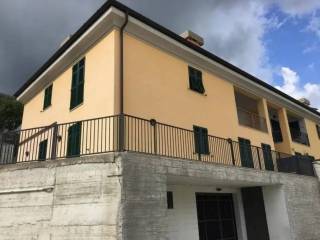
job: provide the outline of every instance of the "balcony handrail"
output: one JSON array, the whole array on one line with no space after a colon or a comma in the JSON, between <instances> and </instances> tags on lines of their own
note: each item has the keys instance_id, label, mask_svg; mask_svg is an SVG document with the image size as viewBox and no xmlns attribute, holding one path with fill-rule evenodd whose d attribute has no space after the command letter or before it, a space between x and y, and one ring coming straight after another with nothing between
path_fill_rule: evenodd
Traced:
<instances>
[{"instance_id":1,"label":"balcony handrail","mask_svg":"<svg viewBox=\"0 0 320 240\"><path fill-rule=\"evenodd\" d=\"M271 149L267 150L257 146L251 145L244 145L234 140L207 134L207 140L202 140L207 142L208 153L199 153L196 149L195 135L194 131L189 129L178 127L151 119L146 119L125 114L123 115L115 115L57 124L44 127L25 129L4 134L10 136L10 141L7 143L5 137L0 140L0 163L4 164L66 158L71 157L120 151L128 151L179 158L209 162L246 167L250 167L263 170L271 170L278 171L277 161L279 160L293 157L293 155L279 152ZM75 134L81 137L79 141L73 140L74 136L69 135L77 128L79 132ZM120 147L120 143L123 139L123 148Z\"/></svg>"},{"instance_id":2,"label":"balcony handrail","mask_svg":"<svg viewBox=\"0 0 320 240\"><path fill-rule=\"evenodd\" d=\"M268 131L267 127L267 123L266 118L258 114L259 113L252 112L242 107L238 106L237 105L238 119L240 124L243 125L247 126L267 132ZM249 118L249 122L245 121L245 119L239 114L246 114ZM257 124L258 122L258 126Z\"/></svg>"},{"instance_id":3,"label":"balcony handrail","mask_svg":"<svg viewBox=\"0 0 320 240\"><path fill-rule=\"evenodd\" d=\"M19 145L21 145L39 136L50 129L57 126L57 122L56 122L52 123L52 124L42 128L42 129L38 131L26 139L22 140L24 141L19 142Z\"/></svg>"},{"instance_id":4,"label":"balcony handrail","mask_svg":"<svg viewBox=\"0 0 320 240\"><path fill-rule=\"evenodd\" d=\"M249 114L258 117L256 118L260 118L265 119L265 117L261 116L257 113L244 108L239 106L237 106L237 110L239 110L245 112Z\"/></svg>"}]
</instances>

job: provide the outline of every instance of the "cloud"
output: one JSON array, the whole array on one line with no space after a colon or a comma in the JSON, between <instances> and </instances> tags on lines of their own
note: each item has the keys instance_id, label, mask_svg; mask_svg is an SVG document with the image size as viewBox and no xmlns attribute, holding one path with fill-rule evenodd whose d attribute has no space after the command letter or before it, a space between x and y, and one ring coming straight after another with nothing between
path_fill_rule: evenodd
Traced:
<instances>
[{"instance_id":1,"label":"cloud","mask_svg":"<svg viewBox=\"0 0 320 240\"><path fill-rule=\"evenodd\" d=\"M280 88L280 86L276 87L286 93L295 97L298 95L297 89L297 85L299 82L299 78L298 74L294 71L287 67L282 67L281 70L281 74L283 78L283 84Z\"/></svg>"},{"instance_id":2,"label":"cloud","mask_svg":"<svg viewBox=\"0 0 320 240\"><path fill-rule=\"evenodd\" d=\"M80 0L57 1L49 0L13 0L0 0L0 30L1 34L0 41L0 92L13 94L57 49L61 41L68 35L76 30L105 0L90 0L92 1Z\"/></svg>"},{"instance_id":3,"label":"cloud","mask_svg":"<svg viewBox=\"0 0 320 240\"><path fill-rule=\"evenodd\" d=\"M306 28L306 30L313 33L319 38L320 38L320 17L314 14L312 15L314 16L312 16L308 25Z\"/></svg>"},{"instance_id":4,"label":"cloud","mask_svg":"<svg viewBox=\"0 0 320 240\"><path fill-rule=\"evenodd\" d=\"M320 8L320 1L318 0L277 0L273 3L278 5L284 13L295 16L299 16L311 13Z\"/></svg>"},{"instance_id":5,"label":"cloud","mask_svg":"<svg viewBox=\"0 0 320 240\"><path fill-rule=\"evenodd\" d=\"M304 98L308 98L306 99L310 100L312 106L317 108L320 109L320 84L316 84L308 82L301 86L300 79L300 78L297 72L293 70L288 67L282 67L281 70L281 75L283 79L283 83L282 86L276 86L278 89L297 99Z\"/></svg>"},{"instance_id":6,"label":"cloud","mask_svg":"<svg viewBox=\"0 0 320 240\"><path fill-rule=\"evenodd\" d=\"M255 0L242 1L220 0L204 0L200 1L188 0L183 1L183 8L180 1L164 0L160 1L156 0L140 0L138 4L131 0L123 0L122 2L136 8L144 14L168 27L174 31L180 33L188 29L194 31L204 37L206 43L204 47L215 54L253 74L269 82L272 82L273 69L269 62L267 51L263 38L270 25L282 24L274 19L272 23L267 19L266 14L268 9L267 5Z\"/></svg>"},{"instance_id":7,"label":"cloud","mask_svg":"<svg viewBox=\"0 0 320 240\"><path fill-rule=\"evenodd\" d=\"M205 48L219 56L270 83L272 82L275 71L269 57L265 36L269 30L282 28L291 17L312 13L320 7L320 0L246 0L241 1L227 0L160 0L122 0L120 1L145 15L176 32L180 33L188 29L195 31L204 37L206 42ZM58 47L60 42L68 35L77 29L106 0L71 0L65 1L43 0L0 0L0 30L2 34L0 40L0 91L12 93L38 69ZM276 6L285 14L284 18L268 14L272 6ZM310 29L316 29L317 25L310 22Z\"/></svg>"}]
</instances>

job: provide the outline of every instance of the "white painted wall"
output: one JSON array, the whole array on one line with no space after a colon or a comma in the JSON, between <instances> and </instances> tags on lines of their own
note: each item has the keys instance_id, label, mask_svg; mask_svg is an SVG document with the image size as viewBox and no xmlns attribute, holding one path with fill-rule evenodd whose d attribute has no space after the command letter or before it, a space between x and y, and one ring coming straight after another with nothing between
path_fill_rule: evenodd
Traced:
<instances>
[{"instance_id":1,"label":"white painted wall","mask_svg":"<svg viewBox=\"0 0 320 240\"><path fill-rule=\"evenodd\" d=\"M320 163L316 162L318 163L315 163L313 164L316 175L319 179L320 181Z\"/></svg>"},{"instance_id":2,"label":"white painted wall","mask_svg":"<svg viewBox=\"0 0 320 240\"><path fill-rule=\"evenodd\" d=\"M198 224L197 219L196 197L196 193L232 193L234 197L235 214L237 223L237 227L238 235L239 240L247 240L246 235L245 223L240 190L238 189L230 189L222 188L222 191L217 191L215 187L192 186L188 185L168 185L168 191L173 191L173 199L174 209L167 209L168 240L199 240Z\"/></svg>"},{"instance_id":3,"label":"white painted wall","mask_svg":"<svg viewBox=\"0 0 320 240\"><path fill-rule=\"evenodd\" d=\"M284 190L282 186L268 186L263 188L263 193L265 205L267 220L270 238L270 240L291 240L290 233L290 225L287 210Z\"/></svg>"}]
</instances>

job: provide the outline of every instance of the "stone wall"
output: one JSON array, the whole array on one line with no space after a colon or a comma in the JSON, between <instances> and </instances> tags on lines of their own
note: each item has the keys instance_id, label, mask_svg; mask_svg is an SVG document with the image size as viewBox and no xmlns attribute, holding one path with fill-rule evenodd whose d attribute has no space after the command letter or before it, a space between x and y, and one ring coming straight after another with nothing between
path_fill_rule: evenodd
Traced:
<instances>
[{"instance_id":1,"label":"stone wall","mask_svg":"<svg viewBox=\"0 0 320 240\"><path fill-rule=\"evenodd\" d=\"M114 160L114 155L106 155L98 157L90 157L57 161L40 162L2 166L0 170L0 240L44 240L81 239L85 240L120 239L121 231L118 225L121 196L121 166Z\"/></svg>"},{"instance_id":2,"label":"stone wall","mask_svg":"<svg viewBox=\"0 0 320 240\"><path fill-rule=\"evenodd\" d=\"M273 187L281 188L284 193L287 214L289 219L290 226L283 239L304 240L320 240L320 202L319 183L317 178L293 174L289 174L266 171L262 171L215 164L153 156L141 154L125 153L122 154L124 174L124 181L123 190L127 197L124 206L124 216L125 220L123 224L125 236L130 236L130 240L146 239L150 240L161 239L167 239L166 212L163 208L166 208L166 187L170 184L177 184L225 186L236 188L255 186Z\"/></svg>"},{"instance_id":3,"label":"stone wall","mask_svg":"<svg viewBox=\"0 0 320 240\"><path fill-rule=\"evenodd\" d=\"M154 240L169 239L168 234L169 229L167 216L166 195L167 187L171 185L214 186L225 186L235 189L251 186L278 187L284 194L284 200L289 221L288 236L294 240L320 240L320 202L319 183L316 178L297 175L255 170L215 164L161 157L143 154L127 153L120 153L53 161L20 164L0 167L0 240L59 240L63 239L108 240L114 239L129 240Z\"/></svg>"}]
</instances>

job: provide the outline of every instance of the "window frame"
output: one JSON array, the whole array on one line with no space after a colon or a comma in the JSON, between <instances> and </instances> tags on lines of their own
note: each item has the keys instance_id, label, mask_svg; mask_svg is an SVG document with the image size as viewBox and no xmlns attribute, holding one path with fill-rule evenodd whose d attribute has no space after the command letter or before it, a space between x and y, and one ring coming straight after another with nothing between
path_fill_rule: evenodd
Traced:
<instances>
[{"instance_id":1,"label":"window frame","mask_svg":"<svg viewBox=\"0 0 320 240\"><path fill-rule=\"evenodd\" d=\"M208 129L206 128L195 125L193 126L194 138L195 153L199 154L208 155L210 154L209 144L209 140Z\"/></svg>"},{"instance_id":2,"label":"window frame","mask_svg":"<svg viewBox=\"0 0 320 240\"><path fill-rule=\"evenodd\" d=\"M47 158L48 143L48 139L44 139L46 140L42 140L39 144L38 151L38 161L45 161Z\"/></svg>"},{"instance_id":3,"label":"window frame","mask_svg":"<svg viewBox=\"0 0 320 240\"><path fill-rule=\"evenodd\" d=\"M67 147L67 151L66 155L68 158L75 157L79 157L81 154L81 150L82 132L82 122L76 122L68 127Z\"/></svg>"},{"instance_id":4,"label":"window frame","mask_svg":"<svg viewBox=\"0 0 320 240\"><path fill-rule=\"evenodd\" d=\"M242 138L243 137L238 137L239 144L239 148L241 165L242 167L253 168L254 168L254 164L252 148L251 141L250 139Z\"/></svg>"},{"instance_id":5,"label":"window frame","mask_svg":"<svg viewBox=\"0 0 320 240\"><path fill-rule=\"evenodd\" d=\"M72 110L76 108L84 102L84 94L85 74L85 69L86 59L84 56L83 58L73 65L72 70L71 90L70 91L70 110Z\"/></svg>"},{"instance_id":6,"label":"window frame","mask_svg":"<svg viewBox=\"0 0 320 240\"><path fill-rule=\"evenodd\" d=\"M189 86L190 90L194 91L200 94L202 94L204 95L206 91L203 83L203 76L202 71L191 66L188 66L189 82Z\"/></svg>"},{"instance_id":7,"label":"window frame","mask_svg":"<svg viewBox=\"0 0 320 240\"><path fill-rule=\"evenodd\" d=\"M274 171L274 164L272 154L272 149L270 144L262 143L261 144L261 148L263 155L265 170Z\"/></svg>"},{"instance_id":8,"label":"window frame","mask_svg":"<svg viewBox=\"0 0 320 240\"><path fill-rule=\"evenodd\" d=\"M167 209L174 209L173 193L172 191L171 191L167 191Z\"/></svg>"},{"instance_id":9,"label":"window frame","mask_svg":"<svg viewBox=\"0 0 320 240\"><path fill-rule=\"evenodd\" d=\"M318 136L319 140L320 138L320 125L318 124L316 124L316 129Z\"/></svg>"},{"instance_id":10,"label":"window frame","mask_svg":"<svg viewBox=\"0 0 320 240\"><path fill-rule=\"evenodd\" d=\"M43 110L45 110L51 106L52 104L52 96L53 84L49 85L49 86L45 88L44 93L43 108Z\"/></svg>"}]
</instances>

